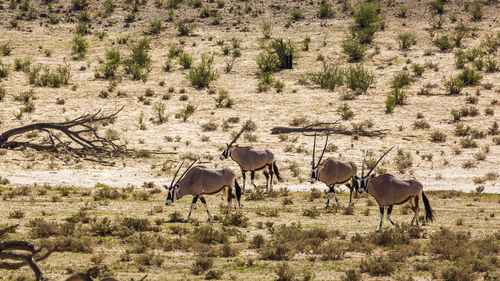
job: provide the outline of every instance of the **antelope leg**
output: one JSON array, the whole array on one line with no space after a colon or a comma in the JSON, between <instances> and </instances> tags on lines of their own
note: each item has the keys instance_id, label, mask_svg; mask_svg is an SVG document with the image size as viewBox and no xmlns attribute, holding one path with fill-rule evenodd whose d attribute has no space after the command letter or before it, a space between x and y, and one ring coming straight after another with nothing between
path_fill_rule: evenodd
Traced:
<instances>
[{"instance_id":1,"label":"antelope leg","mask_svg":"<svg viewBox=\"0 0 500 281\"><path fill-rule=\"evenodd\" d=\"M256 187L256 186L254 182L255 175L255 171L251 171L251 183L254 187L255 189Z\"/></svg>"},{"instance_id":2,"label":"antelope leg","mask_svg":"<svg viewBox=\"0 0 500 281\"><path fill-rule=\"evenodd\" d=\"M243 183L242 189L242 193L243 195L245 190L246 176L246 172L242 170L241 169L242 173Z\"/></svg>"},{"instance_id":3,"label":"antelope leg","mask_svg":"<svg viewBox=\"0 0 500 281\"><path fill-rule=\"evenodd\" d=\"M348 185L348 187L350 190L350 196L348 206L349 207L351 206L352 198L353 191L353 187L350 185Z\"/></svg>"},{"instance_id":4,"label":"antelope leg","mask_svg":"<svg viewBox=\"0 0 500 281\"><path fill-rule=\"evenodd\" d=\"M390 224L395 225L397 224L393 222L390 217L391 216L392 208L393 210L393 205L391 205L388 207L387 214L387 219L392 223Z\"/></svg>"},{"instance_id":5,"label":"antelope leg","mask_svg":"<svg viewBox=\"0 0 500 281\"><path fill-rule=\"evenodd\" d=\"M270 189L272 190L273 179L274 171L273 173L273 168L272 164L267 167L269 167L270 179Z\"/></svg>"},{"instance_id":6,"label":"antelope leg","mask_svg":"<svg viewBox=\"0 0 500 281\"><path fill-rule=\"evenodd\" d=\"M208 221L212 220L211 219L211 215L208 208L205 198L202 196L200 196L200 198L201 202L205 205L208 216Z\"/></svg>"},{"instance_id":7,"label":"antelope leg","mask_svg":"<svg viewBox=\"0 0 500 281\"><path fill-rule=\"evenodd\" d=\"M188 216L185 221L187 221L185 222L189 221L190 217L192 213L192 211L198 199L198 195L195 195L192 202Z\"/></svg>"},{"instance_id":8,"label":"antelope leg","mask_svg":"<svg viewBox=\"0 0 500 281\"><path fill-rule=\"evenodd\" d=\"M375 231L378 232L382 229L384 214L384 207L380 206L379 208L380 212L380 221L378 229Z\"/></svg>"},{"instance_id":9,"label":"antelope leg","mask_svg":"<svg viewBox=\"0 0 500 281\"><path fill-rule=\"evenodd\" d=\"M263 171L264 175L266 179L266 191L270 190L269 189L269 173L267 171Z\"/></svg>"}]
</instances>

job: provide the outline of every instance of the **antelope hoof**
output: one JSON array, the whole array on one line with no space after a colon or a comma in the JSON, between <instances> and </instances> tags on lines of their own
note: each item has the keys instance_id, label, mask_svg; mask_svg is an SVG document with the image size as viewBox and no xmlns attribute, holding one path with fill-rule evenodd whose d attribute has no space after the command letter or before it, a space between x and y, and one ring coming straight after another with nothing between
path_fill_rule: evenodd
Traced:
<instances>
[{"instance_id":1,"label":"antelope hoof","mask_svg":"<svg viewBox=\"0 0 500 281\"><path fill-rule=\"evenodd\" d=\"M376 233L377 233L381 231L381 228L377 228Z\"/></svg>"},{"instance_id":2,"label":"antelope hoof","mask_svg":"<svg viewBox=\"0 0 500 281\"><path fill-rule=\"evenodd\" d=\"M189 218L187 218L182 221L186 223L189 222Z\"/></svg>"},{"instance_id":3,"label":"antelope hoof","mask_svg":"<svg viewBox=\"0 0 500 281\"><path fill-rule=\"evenodd\" d=\"M328 209L329 209L330 205L329 207L329 204L326 204L325 208Z\"/></svg>"}]
</instances>

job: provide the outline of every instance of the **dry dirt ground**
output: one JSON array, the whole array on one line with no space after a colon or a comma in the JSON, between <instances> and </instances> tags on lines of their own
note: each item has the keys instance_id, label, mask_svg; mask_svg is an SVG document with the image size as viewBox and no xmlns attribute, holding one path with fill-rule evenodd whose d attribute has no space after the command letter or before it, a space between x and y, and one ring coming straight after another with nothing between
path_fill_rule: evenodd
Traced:
<instances>
[{"instance_id":1,"label":"dry dirt ground","mask_svg":"<svg viewBox=\"0 0 500 281\"><path fill-rule=\"evenodd\" d=\"M0 84L6 94L0 102L0 132L34 122L61 121L101 109L107 113L125 106L115 122L100 131L118 136L118 143L125 144L129 149L169 152L141 157L132 156L114 160L117 165L110 167L46 153L0 149L0 174L3 193L24 186L50 186L54 189L43 195L33 191L30 195L1 201L2 223L15 223L6 216L15 209L23 209L25 214L15 238L29 238L28 220L49 213L49 220L59 221L75 212L93 198L79 195L90 186L93 193L102 185L122 188L133 186L138 190L148 181L160 186L168 182L180 160L200 157L209 166L226 165L238 171L235 162L218 158L225 144L246 119L252 118L256 125L255 131L239 140L238 144L269 148L275 153L278 165L285 181L274 186L292 190L325 189L323 183L309 184L312 137L299 134L283 137L269 134L274 126L289 126L295 118L305 124L339 120L338 107L346 102L354 113L353 119L341 122L348 129L367 121L374 123L372 129L389 129L389 134L382 138L359 137L337 134L330 137L331 146L327 155L361 164L363 151L368 150L372 160L391 145L411 155L398 160L396 149L383 160L376 172L386 171L399 176L414 176L422 182L425 190L459 190L467 192L483 189L487 194L499 193L500 138L488 133L499 115L500 72L477 71L482 77L478 85L465 87L460 95L446 95L442 81L463 71L457 68L454 51L442 52L431 42L444 34L451 35L462 24L470 29L460 48L466 51L483 47L487 35L498 36L500 7L497 1L483 1L483 18L474 22L466 8L469 1L446 1L441 26L437 27L439 16L433 16L430 1L381 1L385 28L376 32L373 43L368 45L362 64L374 74L375 81L365 94L358 95L355 100L343 100L344 95L354 92L345 85L336 87L333 91L322 89L308 80L308 74L322 70L319 55L344 68L352 65L342 51L341 42L348 34L353 21L348 7L357 7L356 1L329 1L335 13L330 19L317 18L319 1L200 1L181 1L171 17L168 6L175 1L151 1L138 4L135 20L127 25L125 19L133 10L134 2L115 1L116 8L109 16L103 16L105 1L87 1L91 23L88 34L82 37L89 43L85 58L73 60L72 46L80 12L72 10L72 1L0 1L0 46L6 44L12 48L10 55L0 56L0 61L10 67L8 76L0 79ZM329 230L342 229L348 242L355 233L368 233L375 229L378 214L375 206L367 217L362 214L363 199L357 203L354 216L321 213L317 220L302 216L302 209L324 205L317 200L311 203L304 199L308 194L291 192L294 204L282 207L282 200L244 201L243 213L250 218L250 227L239 230L250 238L258 232L271 235L257 226L256 216L280 224L300 221L306 227L328 223ZM469 197L461 196L443 200L432 196L438 220L424 229L431 234L442 225L470 232L475 239L498 229L498 196ZM271 38L291 39L295 46L294 68L274 73L275 79L284 83L283 91L258 92L257 59L263 37L261 26L264 21L272 23ZM121 278L143 276L131 262L120 262L120 239L94 237L94 254L57 254L43 263L45 272L59 280L72 265L81 270L91 265L90 256L105 253L104 262ZM134 80L120 66L117 86L111 88L108 80L95 78L94 72L105 59L105 51L111 48L120 50L122 58L130 57L131 46L143 37L149 38L152 65L146 81ZM203 53L212 53L219 78L204 90L192 87L176 57L172 59L172 69L167 72L163 70L170 48L177 45L192 57L196 67ZM222 278L275 278L276 262L260 262L256 250L243 250L236 258L217 259L215 267L227 272ZM26 73L14 69L15 58L32 57L32 64L53 67L66 64L71 70L70 84L55 88L30 86ZM189 269L195 253L182 251L164 252L156 250L165 260L161 267L146 267L145 271L156 280L196 278ZM148 202L124 200L92 203L91 216L123 216L125 207L129 212L127 216L144 216L156 206L163 206L164 193L154 195ZM308 254L298 253L291 262L302 270L317 269L316 279L339 279L346 265L357 266L364 255L348 252L346 261L334 262L308 261ZM385 101L394 75L406 69L415 79L405 90L408 97L405 105L395 107L393 113L385 114ZM25 105L14 98L31 89L35 91L34 112L15 116ZM471 128L476 147L464 148L461 143L465 137L455 135L457 123ZM405 51L399 49L397 37L401 32L412 32L416 37L416 44ZM216 108L214 98L224 89L235 103L231 108ZM450 110L465 108L476 108L478 113L454 123ZM190 36L179 36L175 22L193 20L196 26ZM168 120L162 124L156 122L153 106L160 102L165 103ZM251 210L267 207L280 209L279 217L263 218ZM169 209L150 217L166 217L174 210L186 211L188 199L183 199ZM220 24L213 25L214 17L201 18L200 14L203 8L219 11ZM194 114L184 121L177 115L189 104L196 106ZM293 9L302 10L303 18L286 27ZM237 262L253 256L259 266L249 269ZM154 19L163 23L159 34L147 34ZM411 66L415 63L428 66L421 77L415 76ZM445 142L431 142L431 135L435 130L446 134ZM29 5L38 13L36 19L19 16ZM75 192L58 202L59 189L68 187ZM431 127L417 130L414 125L420 115ZM239 54L230 73L223 71L235 52ZM201 126L210 122L217 124L216 131L204 131ZM498 50L481 57L498 62ZM160 223L161 234L170 235L169 224ZM302 43L308 35L311 40L308 52L302 49ZM412 264L403 264L401 275L413 270ZM204 221L202 208L198 208L194 216ZM402 8L407 8L407 17L398 17ZM414 278L430 279L432 275L426 273ZM258 172L256 182L262 184L264 177ZM223 55L223 45L231 51L228 56ZM128 37L128 43L120 44L118 39ZM32 138L40 140L45 134L39 133ZM232 38L241 43L233 49ZM50 24L51 19L60 19L58 24ZM236 246L246 249L246 241ZM319 138L318 148L322 146L323 138ZM237 117L237 123L227 122ZM466 65L474 70L473 62ZM402 162L409 164L402 170ZM465 219L458 227L459 218ZM403 216L409 222L410 214Z\"/></svg>"}]
</instances>

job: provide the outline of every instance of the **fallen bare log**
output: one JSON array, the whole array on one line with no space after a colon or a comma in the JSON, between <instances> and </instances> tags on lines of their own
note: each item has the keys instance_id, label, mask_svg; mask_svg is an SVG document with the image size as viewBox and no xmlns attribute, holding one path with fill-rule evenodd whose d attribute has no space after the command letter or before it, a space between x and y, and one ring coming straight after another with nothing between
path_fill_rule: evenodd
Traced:
<instances>
[{"instance_id":1,"label":"fallen bare log","mask_svg":"<svg viewBox=\"0 0 500 281\"><path fill-rule=\"evenodd\" d=\"M97 132L100 124L113 122L117 115L124 107L109 115L101 114L100 110L93 114L84 114L72 120L64 122L56 122L36 123L8 130L0 134L0 148L12 150L24 150L28 148L34 149L40 151L46 151L56 153L67 153L78 158L91 159L100 159L104 157L116 157L120 155L128 153L126 146L116 144L111 139L101 136ZM39 141L23 140L16 140L24 134L37 131L46 133L47 137L42 139L36 138Z\"/></svg>"},{"instance_id":2,"label":"fallen bare log","mask_svg":"<svg viewBox=\"0 0 500 281\"><path fill-rule=\"evenodd\" d=\"M276 127L271 128L271 134L277 134L300 133L315 133L334 134L353 135L373 137L381 137L386 135L390 130L386 129L376 130L372 130L358 129L348 130L340 124L340 121L334 121L336 122L326 123L325 122L312 124L304 127L282 127L284 126Z\"/></svg>"}]
</instances>

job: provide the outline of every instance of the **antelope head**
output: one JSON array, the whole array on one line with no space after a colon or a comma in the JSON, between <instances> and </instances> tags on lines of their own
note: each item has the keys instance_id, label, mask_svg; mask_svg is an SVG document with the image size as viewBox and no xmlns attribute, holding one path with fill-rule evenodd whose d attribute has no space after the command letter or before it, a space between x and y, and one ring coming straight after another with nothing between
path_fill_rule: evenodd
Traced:
<instances>
[{"instance_id":1,"label":"antelope head","mask_svg":"<svg viewBox=\"0 0 500 281\"><path fill-rule=\"evenodd\" d=\"M366 191L366 190L368 183L371 174L375 168L383 158L384 157L395 147L393 146L384 153L366 175L364 174L366 157L366 151L365 149L362 167L361 178L360 178L356 176L355 179L355 189L361 194ZM375 176L373 173L372 178Z\"/></svg>"},{"instance_id":2,"label":"antelope head","mask_svg":"<svg viewBox=\"0 0 500 281\"><path fill-rule=\"evenodd\" d=\"M174 176L170 185L170 186L163 185L167 189L168 193L165 203L167 206L172 204L174 201L178 199L178 193L179 183L180 181L190 168L196 163L198 159L196 159L183 173L176 181L176 178L178 173L182 167L185 161L183 161L174 175Z\"/></svg>"},{"instance_id":3,"label":"antelope head","mask_svg":"<svg viewBox=\"0 0 500 281\"><path fill-rule=\"evenodd\" d=\"M226 147L222 153L220 157L221 160L227 159L229 156L230 149L237 140L241 135L247 128L251 121L251 119L247 121L239 132L233 139L229 144L226 144Z\"/></svg>"},{"instance_id":4,"label":"antelope head","mask_svg":"<svg viewBox=\"0 0 500 281\"><path fill-rule=\"evenodd\" d=\"M314 138L313 153L312 160L311 165L312 163L312 172L310 182L312 184L316 182L319 178L319 166L321 162L323 156L327 146L329 133L326 134L326 139L324 147L321 155L316 164L315 163L315 158L316 138L316 134L315 132Z\"/></svg>"}]
</instances>

